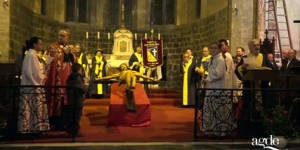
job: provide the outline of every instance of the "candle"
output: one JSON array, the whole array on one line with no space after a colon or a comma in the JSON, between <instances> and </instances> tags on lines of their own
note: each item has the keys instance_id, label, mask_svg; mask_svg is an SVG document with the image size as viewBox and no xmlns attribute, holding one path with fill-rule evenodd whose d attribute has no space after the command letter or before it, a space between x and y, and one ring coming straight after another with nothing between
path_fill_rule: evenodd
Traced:
<instances>
[{"instance_id":1,"label":"candle","mask_svg":"<svg viewBox=\"0 0 300 150\"><path fill-rule=\"evenodd\" d=\"M158 38L160 41L160 33L158 33Z\"/></svg>"},{"instance_id":2,"label":"candle","mask_svg":"<svg viewBox=\"0 0 300 150\"><path fill-rule=\"evenodd\" d=\"M100 39L100 32L97 32L97 38Z\"/></svg>"},{"instance_id":3,"label":"candle","mask_svg":"<svg viewBox=\"0 0 300 150\"><path fill-rule=\"evenodd\" d=\"M145 39L147 39L147 33L145 33Z\"/></svg>"},{"instance_id":4,"label":"candle","mask_svg":"<svg viewBox=\"0 0 300 150\"><path fill-rule=\"evenodd\" d=\"M108 39L110 39L110 33L108 33Z\"/></svg>"},{"instance_id":5,"label":"candle","mask_svg":"<svg viewBox=\"0 0 300 150\"><path fill-rule=\"evenodd\" d=\"M235 3L234 7L236 10L237 7Z\"/></svg>"},{"instance_id":6,"label":"candle","mask_svg":"<svg viewBox=\"0 0 300 150\"><path fill-rule=\"evenodd\" d=\"M135 40L137 40L137 33L135 33Z\"/></svg>"},{"instance_id":7,"label":"candle","mask_svg":"<svg viewBox=\"0 0 300 150\"><path fill-rule=\"evenodd\" d=\"M89 37L89 33L87 31L86 33L86 39L90 38Z\"/></svg>"}]
</instances>

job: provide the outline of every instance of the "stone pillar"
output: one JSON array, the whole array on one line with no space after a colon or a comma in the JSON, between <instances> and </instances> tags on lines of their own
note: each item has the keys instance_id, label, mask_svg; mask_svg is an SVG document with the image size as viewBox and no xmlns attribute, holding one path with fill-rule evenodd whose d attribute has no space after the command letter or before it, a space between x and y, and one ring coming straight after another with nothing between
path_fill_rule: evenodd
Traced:
<instances>
[{"instance_id":1,"label":"stone pillar","mask_svg":"<svg viewBox=\"0 0 300 150\"><path fill-rule=\"evenodd\" d=\"M193 22L197 19L196 16L196 11L197 9L195 8L199 7L195 5L197 4L196 1L198 0L188 0L187 4L188 3L187 9L188 7L187 12L187 14L189 14L187 18L187 23L189 23Z\"/></svg>"},{"instance_id":2,"label":"stone pillar","mask_svg":"<svg viewBox=\"0 0 300 150\"><path fill-rule=\"evenodd\" d=\"M176 25L182 25L187 23L188 19L189 18L187 13L188 9L188 2L187 4L186 0L176 0L176 10L175 19L176 17L175 21Z\"/></svg>"},{"instance_id":3,"label":"stone pillar","mask_svg":"<svg viewBox=\"0 0 300 150\"><path fill-rule=\"evenodd\" d=\"M151 8L151 1L147 0L136 0L135 3L133 10L133 15L132 20L133 18L132 24L133 28L145 28L150 27Z\"/></svg>"},{"instance_id":4,"label":"stone pillar","mask_svg":"<svg viewBox=\"0 0 300 150\"><path fill-rule=\"evenodd\" d=\"M64 0L54 0L55 2L55 20L62 22L65 22L65 18L66 14L65 15L66 10L65 12L66 6L66 1Z\"/></svg>"},{"instance_id":5,"label":"stone pillar","mask_svg":"<svg viewBox=\"0 0 300 150\"><path fill-rule=\"evenodd\" d=\"M10 30L10 9L9 11L10 4L7 6L3 6L2 8L2 4L1 2L0 13L0 25L1 23L0 30L0 63L6 63L14 61L11 59L10 52L9 37L10 33L9 28Z\"/></svg>"},{"instance_id":6,"label":"stone pillar","mask_svg":"<svg viewBox=\"0 0 300 150\"><path fill-rule=\"evenodd\" d=\"M31 10L35 13L40 14L41 12L41 0L19 0L19 2L20 2L25 6Z\"/></svg>"},{"instance_id":7,"label":"stone pillar","mask_svg":"<svg viewBox=\"0 0 300 150\"><path fill-rule=\"evenodd\" d=\"M264 35L265 29L265 4L266 6L265 0L255 0L256 4L257 11L256 16L257 14L256 19L256 37L262 39L262 41L265 37L265 33Z\"/></svg>"},{"instance_id":8,"label":"stone pillar","mask_svg":"<svg viewBox=\"0 0 300 150\"><path fill-rule=\"evenodd\" d=\"M92 25L97 25L97 7L99 7L101 6L98 6L97 1L98 0L89 0L88 3L88 11L89 15L88 13L89 19L89 23Z\"/></svg>"},{"instance_id":9,"label":"stone pillar","mask_svg":"<svg viewBox=\"0 0 300 150\"><path fill-rule=\"evenodd\" d=\"M42 2L41 4L42 0L33 0L35 1L30 1L32 4L32 8L33 12L37 14L41 14L41 10L42 4L41 6Z\"/></svg>"},{"instance_id":10,"label":"stone pillar","mask_svg":"<svg viewBox=\"0 0 300 150\"><path fill-rule=\"evenodd\" d=\"M65 17L66 1L64 0L46 0L46 16L57 21L64 22L65 22Z\"/></svg>"},{"instance_id":11,"label":"stone pillar","mask_svg":"<svg viewBox=\"0 0 300 150\"><path fill-rule=\"evenodd\" d=\"M235 49L240 46L245 48L247 53L249 52L248 47L248 43L251 39L256 38L255 32L256 24L255 18L254 18L256 11L253 1L248 1L232 0L229 4L229 8L231 8L229 14L231 14L231 23L230 21L231 27L230 46L232 54L233 55L237 54L236 53Z\"/></svg>"},{"instance_id":12,"label":"stone pillar","mask_svg":"<svg viewBox=\"0 0 300 150\"><path fill-rule=\"evenodd\" d=\"M108 25L107 18L108 7L107 4L107 0L100 0L102 1L96 0L90 0L88 6L89 4L89 12L90 24L100 26L98 27L102 28Z\"/></svg>"}]
</instances>

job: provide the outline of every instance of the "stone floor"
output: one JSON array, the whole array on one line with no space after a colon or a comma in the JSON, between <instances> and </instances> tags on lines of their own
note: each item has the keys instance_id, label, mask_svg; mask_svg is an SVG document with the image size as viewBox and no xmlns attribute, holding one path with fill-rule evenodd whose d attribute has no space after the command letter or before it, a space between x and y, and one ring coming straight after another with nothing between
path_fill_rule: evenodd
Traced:
<instances>
[{"instance_id":1,"label":"stone floor","mask_svg":"<svg viewBox=\"0 0 300 150\"><path fill-rule=\"evenodd\" d=\"M69 150L219 150L223 149L230 150L240 150L244 149L259 150L263 149L263 147L255 147L250 145L252 144L245 142L235 142L231 143L225 142L221 143L211 142L201 142L193 143L195 142L173 143L168 143L161 142L157 143L62 143L40 144L16 144L10 145L6 144L0 145L0 150L24 150L22 149L31 150ZM290 150L300 150L300 141L296 142L290 143L287 149Z\"/></svg>"}]
</instances>

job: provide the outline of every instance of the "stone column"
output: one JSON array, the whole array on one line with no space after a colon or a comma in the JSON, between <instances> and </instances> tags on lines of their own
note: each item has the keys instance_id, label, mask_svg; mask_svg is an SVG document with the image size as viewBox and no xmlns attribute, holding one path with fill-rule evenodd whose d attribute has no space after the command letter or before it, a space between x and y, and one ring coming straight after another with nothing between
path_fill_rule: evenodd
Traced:
<instances>
[{"instance_id":1,"label":"stone column","mask_svg":"<svg viewBox=\"0 0 300 150\"><path fill-rule=\"evenodd\" d=\"M66 6L66 1L64 0L54 0L55 2L55 20L62 22L65 22L65 18L66 14L65 15L66 10L65 12Z\"/></svg>"},{"instance_id":2,"label":"stone column","mask_svg":"<svg viewBox=\"0 0 300 150\"><path fill-rule=\"evenodd\" d=\"M66 1L64 0L46 0L46 16L50 18L61 22L65 22L65 17Z\"/></svg>"},{"instance_id":3,"label":"stone column","mask_svg":"<svg viewBox=\"0 0 300 150\"><path fill-rule=\"evenodd\" d=\"M264 35L265 29L265 4L266 6L265 0L255 0L256 4L257 11L256 16L256 37L262 39L262 41L265 37L265 33Z\"/></svg>"},{"instance_id":4,"label":"stone column","mask_svg":"<svg viewBox=\"0 0 300 150\"><path fill-rule=\"evenodd\" d=\"M151 1L149 0L136 0L133 9L133 15L132 20L133 18L132 24L133 28L146 28L150 26L151 8Z\"/></svg>"},{"instance_id":5,"label":"stone column","mask_svg":"<svg viewBox=\"0 0 300 150\"><path fill-rule=\"evenodd\" d=\"M188 9L188 2L187 4L186 0L176 0L176 10L175 19L176 17L175 21L176 25L182 25L187 23L188 19L189 18L187 13Z\"/></svg>"},{"instance_id":6,"label":"stone column","mask_svg":"<svg viewBox=\"0 0 300 150\"><path fill-rule=\"evenodd\" d=\"M1 2L0 13L0 25L1 23L0 30L0 63L5 63L12 62L13 60L12 56L10 56L10 49L9 40L10 30L9 32L10 26L10 11L9 9L10 5L8 2L8 6L3 6L2 8L2 4Z\"/></svg>"},{"instance_id":7,"label":"stone column","mask_svg":"<svg viewBox=\"0 0 300 150\"><path fill-rule=\"evenodd\" d=\"M107 13L108 11L107 0L90 0L89 3L89 12L90 24L95 25L96 25L102 28L106 26L107 26Z\"/></svg>"},{"instance_id":8,"label":"stone column","mask_svg":"<svg viewBox=\"0 0 300 150\"><path fill-rule=\"evenodd\" d=\"M246 48L246 53L250 52L248 50L248 43L251 39L256 38L255 31L256 21L254 17L256 13L256 10L253 1L248 1L232 0L229 4L229 14L231 14L231 22L228 24L231 24L230 48L231 48L232 55L235 55L236 53L235 49L240 46Z\"/></svg>"},{"instance_id":9,"label":"stone column","mask_svg":"<svg viewBox=\"0 0 300 150\"><path fill-rule=\"evenodd\" d=\"M34 13L41 14L41 6L42 2L41 4L42 0L33 0L35 1L31 1L32 5L32 9Z\"/></svg>"},{"instance_id":10,"label":"stone column","mask_svg":"<svg viewBox=\"0 0 300 150\"><path fill-rule=\"evenodd\" d=\"M98 16L96 15L98 14L97 11L97 7L99 7L101 6L98 6L97 1L98 0L89 0L88 3L88 9L89 23L92 25L97 25L98 20L97 19Z\"/></svg>"},{"instance_id":11,"label":"stone column","mask_svg":"<svg viewBox=\"0 0 300 150\"><path fill-rule=\"evenodd\" d=\"M19 0L19 2L20 2L35 13L40 14L41 12L41 0Z\"/></svg>"},{"instance_id":12,"label":"stone column","mask_svg":"<svg viewBox=\"0 0 300 150\"><path fill-rule=\"evenodd\" d=\"M197 19L196 16L196 10L198 9L195 9L199 6L196 6L197 2L196 4L196 0L188 0L187 4L188 3L187 9L188 7L187 12L187 14L189 14L187 18L188 19L187 22L189 23L193 22Z\"/></svg>"}]
</instances>

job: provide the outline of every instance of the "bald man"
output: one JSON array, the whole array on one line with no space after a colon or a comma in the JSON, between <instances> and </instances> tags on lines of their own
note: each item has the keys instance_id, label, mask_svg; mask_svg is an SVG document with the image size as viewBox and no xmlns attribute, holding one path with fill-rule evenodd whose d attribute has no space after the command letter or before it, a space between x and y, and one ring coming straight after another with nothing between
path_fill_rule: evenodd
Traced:
<instances>
[{"instance_id":1,"label":"bald man","mask_svg":"<svg viewBox=\"0 0 300 150\"><path fill-rule=\"evenodd\" d=\"M289 49L283 49L282 52L282 58L285 59L289 58L288 52L289 54Z\"/></svg>"},{"instance_id":2,"label":"bald man","mask_svg":"<svg viewBox=\"0 0 300 150\"><path fill-rule=\"evenodd\" d=\"M254 67L267 67L272 68L272 64L268 61L267 57L260 53L260 47L261 45L259 40L258 39L254 39L250 41L249 40L248 45L250 53L244 56L238 64L235 71L235 72L241 81L243 76L243 75L247 73L248 71L252 69L248 64L244 62L245 57L246 58L252 58L256 60L256 66ZM243 96L242 94L243 103L241 115L241 117L239 120L239 133L240 135L244 135L251 136L258 133L256 133L252 131L250 131L248 127L251 119L253 119L248 116L252 116L256 109L257 103L255 100L255 96L256 96L255 92L247 90L243 90ZM261 91L262 107L265 108L271 108L273 103L272 104L271 98L268 98L268 91ZM243 80L243 89L256 88L254 87L256 83L252 81ZM266 89L269 88L269 84L268 86L269 81L260 81L260 84L256 84L262 89Z\"/></svg>"},{"instance_id":3,"label":"bald man","mask_svg":"<svg viewBox=\"0 0 300 150\"><path fill-rule=\"evenodd\" d=\"M291 67L299 66L299 61L300 60L296 59L296 54L297 54L296 50L292 49L288 50L288 53L285 59L283 59L282 63L282 67L280 68L280 72L283 74L288 74L293 73L290 70Z\"/></svg>"},{"instance_id":4,"label":"bald man","mask_svg":"<svg viewBox=\"0 0 300 150\"><path fill-rule=\"evenodd\" d=\"M71 66L74 62L74 55L71 53L73 46L68 44L70 36L70 32L68 30L64 29L58 32L58 40L55 42L51 43L46 51L46 55L48 55L54 58L50 65L49 71L47 77L48 75L48 80L46 81L46 85L49 86L64 86L66 85L66 81L71 72ZM61 110L61 105L66 105L67 103L67 99L65 89L53 89L55 88L49 89L49 87L46 91L47 100L50 102L49 111L49 116L53 118L58 118L56 117L52 117L55 116L60 116ZM56 122L51 121L50 117L50 123L58 128L62 126ZM56 95L52 94L54 93L58 93Z\"/></svg>"}]
</instances>

